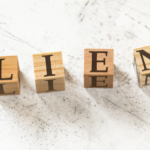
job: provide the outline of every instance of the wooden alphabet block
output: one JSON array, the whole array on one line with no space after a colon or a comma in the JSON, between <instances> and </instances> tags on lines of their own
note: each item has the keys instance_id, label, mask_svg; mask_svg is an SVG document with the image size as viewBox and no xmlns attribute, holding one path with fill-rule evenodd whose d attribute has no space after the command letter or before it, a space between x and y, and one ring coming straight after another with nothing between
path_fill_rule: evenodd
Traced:
<instances>
[{"instance_id":1,"label":"wooden alphabet block","mask_svg":"<svg viewBox=\"0 0 150 150\"><path fill-rule=\"evenodd\" d=\"M113 87L113 83L114 67L114 53L113 49L85 49L84 52L84 87L87 88L111 88Z\"/></svg>"},{"instance_id":2,"label":"wooden alphabet block","mask_svg":"<svg viewBox=\"0 0 150 150\"><path fill-rule=\"evenodd\" d=\"M20 72L19 68L18 57L16 56L0 56L0 95L15 95L20 94Z\"/></svg>"},{"instance_id":3,"label":"wooden alphabet block","mask_svg":"<svg viewBox=\"0 0 150 150\"><path fill-rule=\"evenodd\" d=\"M139 85L141 87L145 86L150 85L150 46L147 46L145 47L134 49L134 61L135 71L136 69Z\"/></svg>"},{"instance_id":4,"label":"wooden alphabet block","mask_svg":"<svg viewBox=\"0 0 150 150\"><path fill-rule=\"evenodd\" d=\"M60 52L54 52L50 53L36 54L33 55L34 69L35 77L36 89L37 93L52 92L57 91L61 91L65 90L65 81L64 70L62 57L62 53Z\"/></svg>"}]
</instances>

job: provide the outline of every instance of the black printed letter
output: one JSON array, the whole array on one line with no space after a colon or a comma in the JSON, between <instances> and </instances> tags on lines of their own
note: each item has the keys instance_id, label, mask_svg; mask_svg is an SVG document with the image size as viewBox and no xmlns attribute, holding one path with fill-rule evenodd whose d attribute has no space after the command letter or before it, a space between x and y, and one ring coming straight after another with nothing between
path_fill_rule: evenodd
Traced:
<instances>
[{"instance_id":1,"label":"black printed letter","mask_svg":"<svg viewBox=\"0 0 150 150\"><path fill-rule=\"evenodd\" d=\"M53 80L45 80L48 81L48 89L49 87L48 91L54 91L53 84Z\"/></svg>"},{"instance_id":2,"label":"black printed letter","mask_svg":"<svg viewBox=\"0 0 150 150\"><path fill-rule=\"evenodd\" d=\"M50 57L54 55L46 55L41 57L45 57L46 65L47 71L47 75L44 75L44 77L49 76L55 76L55 74L52 74L51 64Z\"/></svg>"},{"instance_id":3,"label":"black printed letter","mask_svg":"<svg viewBox=\"0 0 150 150\"><path fill-rule=\"evenodd\" d=\"M97 70L97 62L103 62L105 66L105 57L104 59L100 61L101 60L97 60L97 53L105 53L107 57L107 52L105 51L90 51L88 52L92 53L92 68L91 72L107 72L108 71L108 67L107 66L106 70Z\"/></svg>"},{"instance_id":4,"label":"black printed letter","mask_svg":"<svg viewBox=\"0 0 150 150\"><path fill-rule=\"evenodd\" d=\"M12 80L13 76L13 75L12 73L10 78L2 78L2 61L6 59L0 59L0 80Z\"/></svg>"},{"instance_id":5,"label":"black printed letter","mask_svg":"<svg viewBox=\"0 0 150 150\"><path fill-rule=\"evenodd\" d=\"M141 71L149 70L150 70L150 69L147 68L144 60L143 55L148 58L150 59L150 54L143 50L140 50L135 52L139 52L144 66L144 70Z\"/></svg>"},{"instance_id":6,"label":"black printed letter","mask_svg":"<svg viewBox=\"0 0 150 150\"><path fill-rule=\"evenodd\" d=\"M150 77L150 74L145 75L146 77L145 81L145 85L150 85L146 82L148 81L148 77Z\"/></svg>"},{"instance_id":7,"label":"black printed letter","mask_svg":"<svg viewBox=\"0 0 150 150\"><path fill-rule=\"evenodd\" d=\"M46 55L41 57L45 57L46 65L47 71L47 75L44 75L44 77L49 76L55 76L55 74L52 74L51 64L50 57L54 55ZM48 91L54 91L53 84L53 80L45 80L48 81Z\"/></svg>"},{"instance_id":8,"label":"black printed letter","mask_svg":"<svg viewBox=\"0 0 150 150\"><path fill-rule=\"evenodd\" d=\"M101 81L97 81L97 77L103 77L107 78L107 76L89 76L92 77L92 86L90 87L107 87L107 83L105 86L97 86L97 82L101 82L105 83L105 80Z\"/></svg>"},{"instance_id":9,"label":"black printed letter","mask_svg":"<svg viewBox=\"0 0 150 150\"><path fill-rule=\"evenodd\" d=\"M0 84L0 94L15 94L15 90L13 93L4 93L3 84Z\"/></svg>"}]
</instances>

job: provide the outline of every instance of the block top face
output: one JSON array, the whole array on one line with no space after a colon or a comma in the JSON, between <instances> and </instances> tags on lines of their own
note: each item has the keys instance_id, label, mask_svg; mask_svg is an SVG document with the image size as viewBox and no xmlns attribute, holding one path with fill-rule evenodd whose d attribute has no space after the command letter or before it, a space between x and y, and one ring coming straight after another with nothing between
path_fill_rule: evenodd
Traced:
<instances>
[{"instance_id":1,"label":"block top face","mask_svg":"<svg viewBox=\"0 0 150 150\"><path fill-rule=\"evenodd\" d=\"M147 47L143 47L135 49L134 48L134 53L136 60L137 65L139 69L141 75L150 74L150 46L145 46Z\"/></svg>"},{"instance_id":2,"label":"block top face","mask_svg":"<svg viewBox=\"0 0 150 150\"><path fill-rule=\"evenodd\" d=\"M62 57L62 53L60 52L53 52L49 53L35 54L33 56L34 70L35 76L35 80L39 80L54 79L61 77L64 77L64 70Z\"/></svg>"},{"instance_id":3,"label":"block top face","mask_svg":"<svg viewBox=\"0 0 150 150\"><path fill-rule=\"evenodd\" d=\"M19 73L19 69L18 58L17 56L0 56L0 84L7 83L11 83L20 81L19 80L19 76L18 78Z\"/></svg>"},{"instance_id":4,"label":"block top face","mask_svg":"<svg viewBox=\"0 0 150 150\"><path fill-rule=\"evenodd\" d=\"M85 49L84 52L84 75L94 75L92 76L101 75L113 75L114 73L114 53L113 49Z\"/></svg>"}]
</instances>

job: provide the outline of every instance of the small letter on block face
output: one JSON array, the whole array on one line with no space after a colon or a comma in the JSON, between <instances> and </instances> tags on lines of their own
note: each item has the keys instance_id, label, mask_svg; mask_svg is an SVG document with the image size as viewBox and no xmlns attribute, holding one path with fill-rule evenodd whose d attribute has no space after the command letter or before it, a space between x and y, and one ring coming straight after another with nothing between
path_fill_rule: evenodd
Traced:
<instances>
[{"instance_id":1,"label":"small letter on block face","mask_svg":"<svg viewBox=\"0 0 150 150\"><path fill-rule=\"evenodd\" d=\"M20 72L19 68L18 57L16 56L0 56L0 95L15 95L20 94Z\"/></svg>"},{"instance_id":2,"label":"small letter on block face","mask_svg":"<svg viewBox=\"0 0 150 150\"><path fill-rule=\"evenodd\" d=\"M141 87L145 86L150 85L150 46L146 46L148 47L145 47L134 49L134 61L135 71L136 69L139 85Z\"/></svg>"},{"instance_id":3,"label":"small letter on block face","mask_svg":"<svg viewBox=\"0 0 150 150\"><path fill-rule=\"evenodd\" d=\"M36 89L37 93L51 92L58 91L64 91L65 89L65 83L64 70L62 57L62 53L60 52L54 52L50 53L36 54L33 55L34 69L35 77Z\"/></svg>"},{"instance_id":4,"label":"small letter on block face","mask_svg":"<svg viewBox=\"0 0 150 150\"><path fill-rule=\"evenodd\" d=\"M85 49L84 52L84 87L87 88L113 88L113 84L114 66L114 54L113 49Z\"/></svg>"}]
</instances>

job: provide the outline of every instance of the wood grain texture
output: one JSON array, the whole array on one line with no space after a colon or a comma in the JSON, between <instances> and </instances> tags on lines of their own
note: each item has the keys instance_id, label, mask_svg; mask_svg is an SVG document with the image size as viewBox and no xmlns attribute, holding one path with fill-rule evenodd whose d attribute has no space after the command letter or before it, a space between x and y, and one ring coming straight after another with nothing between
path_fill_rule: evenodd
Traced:
<instances>
[{"instance_id":1,"label":"wood grain texture","mask_svg":"<svg viewBox=\"0 0 150 150\"><path fill-rule=\"evenodd\" d=\"M64 70L62 57L62 53L60 52L54 52L50 53L34 54L33 57L34 69L35 77L36 89L37 93L49 92L56 91L61 91L65 90L65 85ZM51 62L48 62L45 58L45 56L49 56L50 59L48 60ZM51 71L52 75L47 75L48 70L49 71ZM50 90L49 88L50 84L53 90ZM47 63L49 65L51 66L48 66L52 69L47 68ZM50 80L53 82L51 83L47 82Z\"/></svg>"},{"instance_id":2,"label":"wood grain texture","mask_svg":"<svg viewBox=\"0 0 150 150\"><path fill-rule=\"evenodd\" d=\"M137 63L138 67L140 71L140 73L141 75L150 74L150 59L149 59L146 57L145 56L143 57L147 68L149 68L149 70L143 71L144 67L140 54L138 51L140 50L144 50L146 52L150 54L150 46L145 46L147 47L143 47L134 49L134 53Z\"/></svg>"},{"instance_id":3,"label":"wood grain texture","mask_svg":"<svg viewBox=\"0 0 150 150\"><path fill-rule=\"evenodd\" d=\"M143 47L134 49L134 61L138 80L139 86L142 87L150 85L150 76L149 78L150 72L150 58L148 58L150 53L150 46L145 46L147 47ZM147 54L145 55L141 55L140 51L147 52L143 54Z\"/></svg>"},{"instance_id":4,"label":"wood grain texture","mask_svg":"<svg viewBox=\"0 0 150 150\"><path fill-rule=\"evenodd\" d=\"M1 75L0 84L1 86L0 91L0 95L15 95L20 94L20 71L19 67L18 58L17 56L1 56L0 59L2 60L1 63ZM10 78L12 79L9 79Z\"/></svg>"},{"instance_id":5,"label":"wood grain texture","mask_svg":"<svg viewBox=\"0 0 150 150\"><path fill-rule=\"evenodd\" d=\"M53 92L60 91L64 91L65 89L65 81L64 77L61 77L57 78L56 76L55 80L53 77L53 91L50 91ZM36 80L36 85L37 93L39 93L50 92L49 89L48 81L46 80Z\"/></svg>"},{"instance_id":6,"label":"wood grain texture","mask_svg":"<svg viewBox=\"0 0 150 150\"><path fill-rule=\"evenodd\" d=\"M84 52L84 87L89 88L111 88L113 87L113 83L114 67L114 53L113 49L85 49ZM92 78L95 77L97 78ZM96 64L96 68L95 66ZM94 83L95 82L97 83Z\"/></svg>"}]
</instances>

